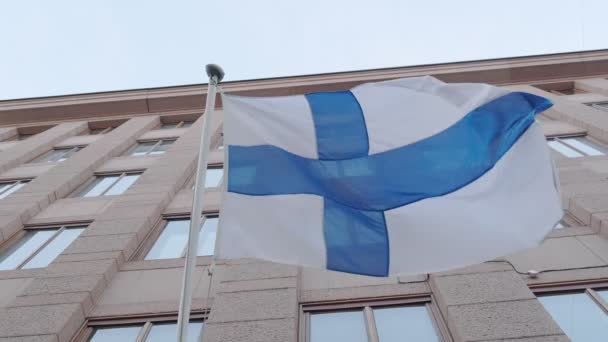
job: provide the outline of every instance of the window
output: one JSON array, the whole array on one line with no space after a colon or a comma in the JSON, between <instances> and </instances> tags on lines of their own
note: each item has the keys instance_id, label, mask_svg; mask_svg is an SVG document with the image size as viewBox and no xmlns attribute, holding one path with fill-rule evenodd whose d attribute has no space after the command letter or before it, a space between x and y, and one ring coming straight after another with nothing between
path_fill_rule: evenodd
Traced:
<instances>
[{"instance_id":1,"label":"window","mask_svg":"<svg viewBox=\"0 0 608 342\"><path fill-rule=\"evenodd\" d=\"M573 342L593 342L608 341L608 308L605 303L608 296L608 290L596 291L592 289L588 289L583 292L560 294L555 294L539 296L539 300L545 308L566 334Z\"/></svg>"},{"instance_id":2,"label":"window","mask_svg":"<svg viewBox=\"0 0 608 342\"><path fill-rule=\"evenodd\" d=\"M190 219L169 219L160 235L144 259L145 260L180 258L185 256L189 231ZM213 255L214 251L218 222L218 217L214 216L205 216L202 223L197 252L197 256L208 256Z\"/></svg>"},{"instance_id":3,"label":"window","mask_svg":"<svg viewBox=\"0 0 608 342\"><path fill-rule=\"evenodd\" d=\"M224 171L222 167L208 167L205 182L205 188L215 188L221 185L223 177ZM188 184L192 190L195 188L196 182L196 174L189 180Z\"/></svg>"},{"instance_id":4,"label":"window","mask_svg":"<svg viewBox=\"0 0 608 342\"><path fill-rule=\"evenodd\" d=\"M586 91L581 89L575 88L567 88L565 89L553 90L549 91L554 94L561 95L568 95L583 94L588 92Z\"/></svg>"},{"instance_id":5,"label":"window","mask_svg":"<svg viewBox=\"0 0 608 342\"><path fill-rule=\"evenodd\" d=\"M31 161L31 163L54 162L61 162L67 160L71 156L85 147L81 146L75 146L77 147L55 148L45 153Z\"/></svg>"},{"instance_id":6,"label":"window","mask_svg":"<svg viewBox=\"0 0 608 342\"><path fill-rule=\"evenodd\" d=\"M147 342L158 342L175 341L177 330L177 325L175 321L153 321L155 322L136 323L108 326L92 326L85 332L83 337L76 341L105 342L134 342L138 341ZM204 323L202 320L193 320L189 322L188 331L188 342L194 342L201 341Z\"/></svg>"},{"instance_id":7,"label":"window","mask_svg":"<svg viewBox=\"0 0 608 342\"><path fill-rule=\"evenodd\" d=\"M193 122L191 121L178 121L180 122L166 123L162 123L160 128L163 129L183 128L187 128L192 126Z\"/></svg>"},{"instance_id":8,"label":"window","mask_svg":"<svg viewBox=\"0 0 608 342\"><path fill-rule=\"evenodd\" d=\"M218 187L221 183L223 176L223 168L208 168L207 171L205 182L205 188L207 188Z\"/></svg>"},{"instance_id":9,"label":"window","mask_svg":"<svg viewBox=\"0 0 608 342\"><path fill-rule=\"evenodd\" d=\"M30 180L17 180L19 181L4 182L0 182L0 199L2 199L6 197L20 189L26 185Z\"/></svg>"},{"instance_id":10,"label":"window","mask_svg":"<svg viewBox=\"0 0 608 342\"><path fill-rule=\"evenodd\" d=\"M368 306L361 308L347 309L339 311L325 312L306 312L307 333L307 342L329 342L338 341L361 342L394 342L403 341L436 342L441 341L440 334L432 320L433 315L428 304L417 304L413 305L389 306Z\"/></svg>"},{"instance_id":11,"label":"window","mask_svg":"<svg viewBox=\"0 0 608 342\"><path fill-rule=\"evenodd\" d=\"M1 252L0 257L0 270L26 269L46 267L61 253L84 231L85 227L81 226L69 227L61 227L40 229L27 229L23 235L14 243Z\"/></svg>"},{"instance_id":12,"label":"window","mask_svg":"<svg viewBox=\"0 0 608 342\"><path fill-rule=\"evenodd\" d=\"M139 142L126 153L127 156L139 156L152 155L163 154L176 139L162 139L164 140L147 141Z\"/></svg>"},{"instance_id":13,"label":"window","mask_svg":"<svg viewBox=\"0 0 608 342\"><path fill-rule=\"evenodd\" d=\"M556 137L547 141L550 148L558 152L562 155L568 158L574 158L586 156L597 156L606 154L607 150L605 147L600 145L585 137Z\"/></svg>"},{"instance_id":14,"label":"window","mask_svg":"<svg viewBox=\"0 0 608 342\"><path fill-rule=\"evenodd\" d=\"M571 81L563 82L551 83L535 85L535 87L554 94L559 95L571 95L587 93L587 91L577 88L575 82Z\"/></svg>"},{"instance_id":15,"label":"window","mask_svg":"<svg viewBox=\"0 0 608 342\"><path fill-rule=\"evenodd\" d=\"M89 130L89 134L92 135L96 135L105 134L113 130L113 127L106 127L104 128L92 128Z\"/></svg>"},{"instance_id":16,"label":"window","mask_svg":"<svg viewBox=\"0 0 608 342\"><path fill-rule=\"evenodd\" d=\"M605 111L608 111L608 102L599 102L595 103L591 103L587 104L589 106L593 108Z\"/></svg>"},{"instance_id":17,"label":"window","mask_svg":"<svg viewBox=\"0 0 608 342\"><path fill-rule=\"evenodd\" d=\"M36 134L23 134L19 133L15 135L8 138L2 141L22 141L27 139L35 135Z\"/></svg>"},{"instance_id":18,"label":"window","mask_svg":"<svg viewBox=\"0 0 608 342\"><path fill-rule=\"evenodd\" d=\"M110 174L97 176L92 182L88 184L78 193L77 197L91 197L113 195L119 195L125 192L139 177L142 173L132 173Z\"/></svg>"},{"instance_id":19,"label":"window","mask_svg":"<svg viewBox=\"0 0 608 342\"><path fill-rule=\"evenodd\" d=\"M216 149L219 150L223 150L224 148L223 137L223 133L218 140L217 142Z\"/></svg>"}]
</instances>

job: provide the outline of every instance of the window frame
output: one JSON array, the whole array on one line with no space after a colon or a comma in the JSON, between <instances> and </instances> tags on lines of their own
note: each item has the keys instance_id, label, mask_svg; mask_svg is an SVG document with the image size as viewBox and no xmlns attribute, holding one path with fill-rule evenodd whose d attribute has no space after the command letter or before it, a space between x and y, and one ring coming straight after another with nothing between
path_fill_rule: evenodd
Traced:
<instances>
[{"instance_id":1,"label":"window frame","mask_svg":"<svg viewBox=\"0 0 608 342\"><path fill-rule=\"evenodd\" d=\"M160 219L155 223L154 227L137 250L133 257L132 261L140 261L153 262L161 260L182 260L185 256L187 247L187 243L185 244L180 257L178 258L154 259L146 260L145 257L149 253L160 236L165 229L170 220L190 220L191 217L190 213L181 213L179 214L174 214L162 215ZM203 211L201 216L204 217L201 222L202 226L207 218L219 218L220 214L218 210L211 211ZM213 255L197 256L197 258L212 258Z\"/></svg>"},{"instance_id":2,"label":"window frame","mask_svg":"<svg viewBox=\"0 0 608 342\"><path fill-rule=\"evenodd\" d=\"M211 190L220 189L225 181L226 175L226 171L224 167L224 163L209 163L207 166L206 170L213 169L221 169L222 171L222 177L218 185L213 187L203 187L203 189L207 190ZM194 191L195 184L196 180L196 171L188 180L184 189L188 189Z\"/></svg>"},{"instance_id":3,"label":"window frame","mask_svg":"<svg viewBox=\"0 0 608 342\"><path fill-rule=\"evenodd\" d=\"M176 123L174 122L168 122L166 123L162 121L159 129L172 129L183 128L187 128L191 127L194 123L194 121L184 120L182 120ZM175 123L175 127L163 127L166 125L174 125ZM184 127L182 126L186 125L189 124L189 126Z\"/></svg>"},{"instance_id":4,"label":"window frame","mask_svg":"<svg viewBox=\"0 0 608 342\"><path fill-rule=\"evenodd\" d=\"M60 234L67 229L76 228L82 228L86 229L92 221L76 221L63 224L37 225L26 226L20 231L9 238L0 244L0 255L4 254L9 249L19 242L28 232L33 231L56 230L48 239L35 250L15 268L12 271L19 270L38 254ZM31 268L30 270L41 269L39 268ZM0 270L0 272L5 271L10 271L12 270Z\"/></svg>"},{"instance_id":5,"label":"window frame","mask_svg":"<svg viewBox=\"0 0 608 342\"><path fill-rule=\"evenodd\" d=\"M418 295L396 296L381 298L366 298L354 300L306 303L299 304L299 324L298 341L307 342L311 342L311 323L310 319L312 314L325 313L332 313L344 311L360 310L363 312L368 342L379 342L379 338L373 313L373 308L382 308L397 307L421 305L425 306L434 329L440 342L452 342L454 341L440 312L436 304L436 300L432 294L422 294Z\"/></svg>"},{"instance_id":6,"label":"window frame","mask_svg":"<svg viewBox=\"0 0 608 342\"><path fill-rule=\"evenodd\" d=\"M100 318L92 318L84 322L84 323L71 341L76 342L87 342L93 336L93 332L98 328L104 328L119 327L129 325L141 325L142 327L137 337L136 342L142 342L148 336L154 323L177 323L177 313L162 313L154 315L131 315L122 317ZM190 321L202 322L206 325L210 309L192 311L190 315ZM198 342L203 342L200 335ZM204 324L202 331L204 335Z\"/></svg>"},{"instance_id":7,"label":"window frame","mask_svg":"<svg viewBox=\"0 0 608 342\"><path fill-rule=\"evenodd\" d=\"M586 139L595 144L602 145L604 144L596 141L587 134L571 134L569 135L555 135L546 137L547 145L551 141L556 141L561 144L568 148L573 150L583 156L577 157L569 157L556 150L549 146L548 146L550 150L556 152L561 156L568 159L586 157L593 156L569 144L562 139L577 138L582 138ZM604 153L602 150L603 155L608 155L608 153ZM592 148L594 146L588 146ZM608 147L604 147L607 149L608 151Z\"/></svg>"},{"instance_id":8,"label":"window frame","mask_svg":"<svg viewBox=\"0 0 608 342\"><path fill-rule=\"evenodd\" d=\"M0 186L4 184L12 184L10 187L2 191L0 189L0 200L1 200L8 197L9 196L15 192L12 192L7 195L3 197L1 196L5 193L14 187L18 184L27 184L33 180L29 178L25 178L23 179L4 180L0 181ZM18 191L19 189L15 190Z\"/></svg>"},{"instance_id":9,"label":"window frame","mask_svg":"<svg viewBox=\"0 0 608 342\"><path fill-rule=\"evenodd\" d=\"M41 164L52 163L57 163L62 162L68 159L74 154L80 151L86 147L86 145L77 145L73 146L54 147L46 152L38 156L29 162L27 163L30 164L37 163ZM59 159L63 158L67 155L69 156L62 160L56 160L36 161L40 158L50 153L56 151L60 151L64 152L60 155Z\"/></svg>"},{"instance_id":10,"label":"window frame","mask_svg":"<svg viewBox=\"0 0 608 342\"><path fill-rule=\"evenodd\" d=\"M104 128L89 128L89 135L102 135L107 133L113 130L115 128L111 126L108 126Z\"/></svg>"},{"instance_id":11,"label":"window frame","mask_svg":"<svg viewBox=\"0 0 608 342\"><path fill-rule=\"evenodd\" d=\"M608 112L608 101L601 101L597 102L594 102L586 103L586 105L592 108L606 112Z\"/></svg>"},{"instance_id":12,"label":"window frame","mask_svg":"<svg viewBox=\"0 0 608 342\"><path fill-rule=\"evenodd\" d=\"M106 196L105 194L122 179L126 176L136 174L141 176L146 170L130 170L128 171L107 172L99 173L95 173L91 179L85 183L75 190L71 198L86 198L83 194L86 189L100 177L106 177L119 176L116 180L101 193L97 196L93 196L87 197L90 198L94 198ZM110 196L121 196L120 195L107 195Z\"/></svg>"},{"instance_id":13,"label":"window frame","mask_svg":"<svg viewBox=\"0 0 608 342\"><path fill-rule=\"evenodd\" d=\"M167 141L171 141L171 146L178 138L163 138L159 139L153 139L137 140L135 145L128 149L124 157L144 157L157 155L166 153L163 150L162 153L153 154L151 153L156 152L155 149L159 147L162 143ZM138 155L132 155L133 151L140 145L138 144L147 143L151 142L155 142L155 144L151 146L148 150L144 152L146 154Z\"/></svg>"},{"instance_id":14,"label":"window frame","mask_svg":"<svg viewBox=\"0 0 608 342\"><path fill-rule=\"evenodd\" d=\"M581 94L585 94L590 93L587 91L579 88L573 87L571 88L553 89L549 90L549 92L556 95L565 96L576 95Z\"/></svg>"},{"instance_id":15,"label":"window frame","mask_svg":"<svg viewBox=\"0 0 608 342\"><path fill-rule=\"evenodd\" d=\"M532 291L537 298L539 297L551 295L563 295L581 293L587 294L594 303L608 316L608 302L603 299L597 292L596 290L608 290L608 278L604 278L602 279L567 281L563 281L551 283L528 284L529 289Z\"/></svg>"}]
</instances>

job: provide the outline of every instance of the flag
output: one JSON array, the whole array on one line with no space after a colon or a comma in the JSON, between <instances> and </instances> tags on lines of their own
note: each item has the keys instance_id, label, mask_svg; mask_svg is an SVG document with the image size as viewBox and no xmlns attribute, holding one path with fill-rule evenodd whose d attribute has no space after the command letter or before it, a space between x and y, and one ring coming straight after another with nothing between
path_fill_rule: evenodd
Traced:
<instances>
[{"instance_id":1,"label":"flag","mask_svg":"<svg viewBox=\"0 0 608 342\"><path fill-rule=\"evenodd\" d=\"M223 197L216 253L217 258L258 258L276 262L373 276L430 273L478 263L536 246L563 216L551 158L541 129L534 116L552 105L549 100L531 94L475 83L447 84L431 77L417 77L360 85L350 90L277 97L246 97L225 95L224 100L224 143L227 147L227 185Z\"/></svg>"}]
</instances>

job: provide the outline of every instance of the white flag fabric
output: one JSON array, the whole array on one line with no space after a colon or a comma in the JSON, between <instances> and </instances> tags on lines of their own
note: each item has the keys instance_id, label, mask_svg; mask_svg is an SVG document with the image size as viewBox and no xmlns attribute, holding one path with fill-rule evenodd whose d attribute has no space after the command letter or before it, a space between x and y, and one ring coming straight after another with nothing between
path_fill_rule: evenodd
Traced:
<instances>
[{"instance_id":1,"label":"white flag fabric","mask_svg":"<svg viewBox=\"0 0 608 342\"><path fill-rule=\"evenodd\" d=\"M474 264L536 246L563 216L551 159L544 136L534 117L552 105L547 99L526 93L515 92L484 84L447 84L431 77L417 77L360 85L348 91L314 93L280 97L224 96L224 143L227 149L226 191L223 196L216 254L220 258L258 258L277 262L373 276L428 273Z\"/></svg>"}]
</instances>

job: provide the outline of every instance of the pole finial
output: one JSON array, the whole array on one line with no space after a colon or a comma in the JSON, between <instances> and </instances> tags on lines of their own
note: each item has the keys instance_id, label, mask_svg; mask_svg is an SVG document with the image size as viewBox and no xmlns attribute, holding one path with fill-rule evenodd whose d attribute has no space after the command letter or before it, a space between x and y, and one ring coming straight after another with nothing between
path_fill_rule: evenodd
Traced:
<instances>
[{"instance_id":1,"label":"pole finial","mask_svg":"<svg viewBox=\"0 0 608 342\"><path fill-rule=\"evenodd\" d=\"M222 80L225 74L223 70L219 65L215 64L207 64L205 68L206 72L210 79L214 77L216 78L218 83Z\"/></svg>"}]
</instances>

